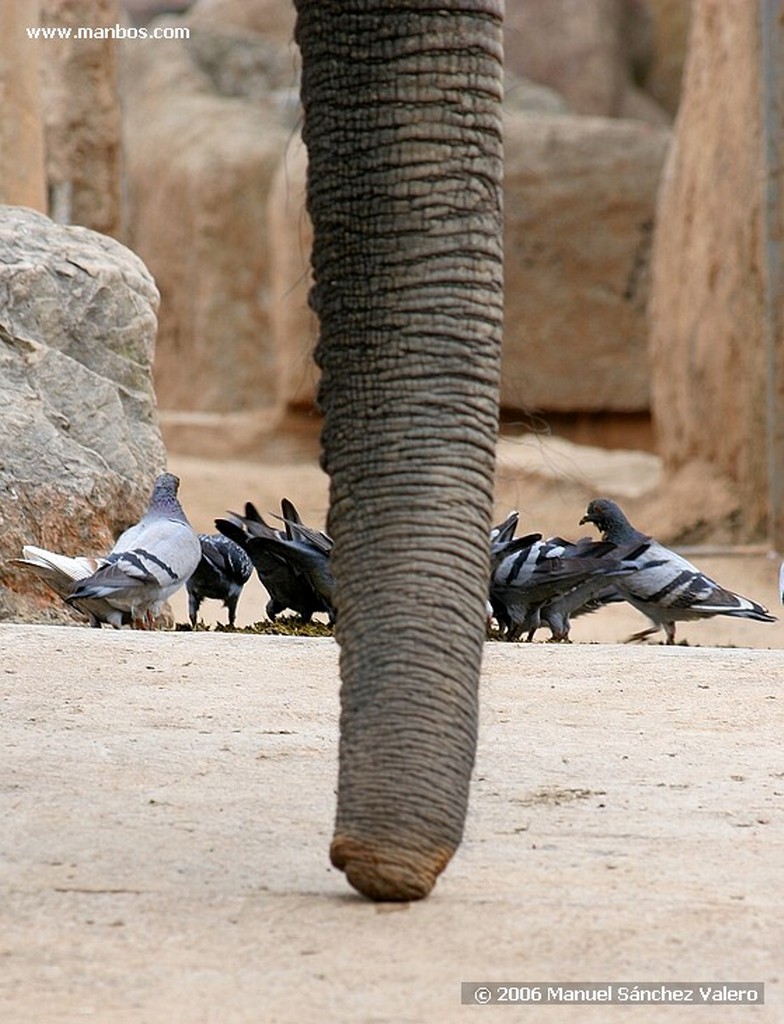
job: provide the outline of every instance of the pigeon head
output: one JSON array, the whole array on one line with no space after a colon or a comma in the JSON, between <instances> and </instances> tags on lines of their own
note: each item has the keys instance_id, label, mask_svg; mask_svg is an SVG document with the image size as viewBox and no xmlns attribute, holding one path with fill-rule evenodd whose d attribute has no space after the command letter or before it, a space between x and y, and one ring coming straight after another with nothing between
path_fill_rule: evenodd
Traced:
<instances>
[{"instance_id":1,"label":"pigeon head","mask_svg":"<svg viewBox=\"0 0 784 1024\"><path fill-rule=\"evenodd\" d=\"M605 539L617 544L623 543L636 537L637 532L631 525L623 512L617 504L610 499L600 498L593 500L589 503L585 514L580 521L580 525L590 522L594 524Z\"/></svg>"},{"instance_id":2,"label":"pigeon head","mask_svg":"<svg viewBox=\"0 0 784 1024\"><path fill-rule=\"evenodd\" d=\"M180 480L176 475L166 472L158 475L155 480L148 510L148 514L171 516L184 518L184 513L177 496Z\"/></svg>"},{"instance_id":3,"label":"pigeon head","mask_svg":"<svg viewBox=\"0 0 784 1024\"><path fill-rule=\"evenodd\" d=\"M162 497L168 495L176 497L180 482L179 478L171 473L165 472L158 475L154 483L153 497L159 496Z\"/></svg>"}]
</instances>

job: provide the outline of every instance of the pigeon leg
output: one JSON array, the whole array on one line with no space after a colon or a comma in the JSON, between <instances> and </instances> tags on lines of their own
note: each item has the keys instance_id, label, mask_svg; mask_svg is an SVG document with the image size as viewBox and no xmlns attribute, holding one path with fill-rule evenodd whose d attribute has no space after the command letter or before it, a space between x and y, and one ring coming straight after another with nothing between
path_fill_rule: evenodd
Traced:
<instances>
[{"instance_id":1,"label":"pigeon leg","mask_svg":"<svg viewBox=\"0 0 784 1024\"><path fill-rule=\"evenodd\" d=\"M650 628L633 634L626 638L625 643L639 642L656 633L661 628L659 625L655 625Z\"/></svg>"},{"instance_id":2,"label":"pigeon leg","mask_svg":"<svg viewBox=\"0 0 784 1024\"><path fill-rule=\"evenodd\" d=\"M568 630L564 632L558 631L553 631L550 637L547 641L549 643L573 643L570 639Z\"/></svg>"},{"instance_id":3,"label":"pigeon leg","mask_svg":"<svg viewBox=\"0 0 784 1024\"><path fill-rule=\"evenodd\" d=\"M547 641L549 643L565 642L570 644L570 620L566 615L551 609L545 619L545 624L549 627L551 635Z\"/></svg>"},{"instance_id":4,"label":"pigeon leg","mask_svg":"<svg viewBox=\"0 0 784 1024\"><path fill-rule=\"evenodd\" d=\"M150 631L154 630L154 620L152 611L149 607L145 612L141 620L142 624L141 628Z\"/></svg>"},{"instance_id":5,"label":"pigeon leg","mask_svg":"<svg viewBox=\"0 0 784 1024\"><path fill-rule=\"evenodd\" d=\"M200 605L200 600L193 591L189 591L188 595L189 617L192 629L195 629L198 617L198 612Z\"/></svg>"}]
</instances>

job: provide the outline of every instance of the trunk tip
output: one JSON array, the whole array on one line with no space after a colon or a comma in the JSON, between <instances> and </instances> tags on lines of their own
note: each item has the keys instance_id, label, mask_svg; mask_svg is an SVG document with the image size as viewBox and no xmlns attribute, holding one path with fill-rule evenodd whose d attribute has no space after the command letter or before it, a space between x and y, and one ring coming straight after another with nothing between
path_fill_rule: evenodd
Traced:
<instances>
[{"instance_id":1,"label":"trunk tip","mask_svg":"<svg viewBox=\"0 0 784 1024\"><path fill-rule=\"evenodd\" d=\"M448 863L454 851L450 849L431 851L428 855L422 852L382 845L342 834L336 834L330 848L330 858L333 866L344 872L349 883L362 895L374 901L412 901L424 898L431 892L438 876Z\"/></svg>"}]
</instances>

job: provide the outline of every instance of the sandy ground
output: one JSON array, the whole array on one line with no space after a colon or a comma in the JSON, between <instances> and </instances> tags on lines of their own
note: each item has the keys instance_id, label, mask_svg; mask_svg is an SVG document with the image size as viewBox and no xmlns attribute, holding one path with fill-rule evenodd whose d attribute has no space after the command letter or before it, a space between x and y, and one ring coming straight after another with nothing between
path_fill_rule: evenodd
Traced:
<instances>
[{"instance_id":1,"label":"sandy ground","mask_svg":"<svg viewBox=\"0 0 784 1024\"><path fill-rule=\"evenodd\" d=\"M465 842L429 900L408 906L374 906L354 896L327 859L334 801L338 698L336 648L332 640L205 633L151 634L23 625L2 625L2 904L0 908L0 1020L9 1024L223 1022L450 1022L458 1019L597 1022L628 1020L629 1007L461 1007L460 982L765 982L765 1007L634 1008L635 1021L784 1021L782 954L784 947L784 767L781 750L783 656L778 650L488 644L482 686L480 745Z\"/></svg>"},{"instance_id":2,"label":"sandy ground","mask_svg":"<svg viewBox=\"0 0 784 1024\"><path fill-rule=\"evenodd\" d=\"M206 633L141 633L18 624L0 626L3 770L0 776L0 1021L4 1024L60 1024L88 1020L119 1024L266 1024L270 1022L450 1022L458 1019L599 1022L741 1021L784 1021L784 761L781 744L784 623L722 622L688 624L681 631L693 647L628 647L616 641L645 624L636 611L617 607L577 621L572 646L487 644L482 683L480 744L465 842L429 900L406 906L374 906L354 896L327 856L334 810L338 701L337 651L333 640ZM765 982L765 1007L461 1007L460 982ZM251 498L266 512L286 493L317 526L326 508L326 485L305 442L300 453L252 464L172 458L169 467L182 476L181 496L196 526L207 530L212 517ZM723 582L775 608L777 562L764 554L707 553L697 561ZM585 506L571 489L546 493L512 480L498 495L499 513L516 503L555 532L578 520ZM259 585L242 595L240 623L261 619L264 597ZM207 622L224 619L217 604L206 604ZM175 613L184 620L185 598L176 599Z\"/></svg>"}]
</instances>

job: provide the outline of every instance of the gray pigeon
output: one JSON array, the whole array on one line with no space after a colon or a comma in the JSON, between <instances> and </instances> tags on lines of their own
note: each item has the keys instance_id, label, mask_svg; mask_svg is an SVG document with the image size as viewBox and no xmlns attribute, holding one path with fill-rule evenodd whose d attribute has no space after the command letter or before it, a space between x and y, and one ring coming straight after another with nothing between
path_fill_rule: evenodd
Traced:
<instances>
[{"instance_id":1,"label":"gray pigeon","mask_svg":"<svg viewBox=\"0 0 784 1024\"><path fill-rule=\"evenodd\" d=\"M624 564L633 566L636 571L613 580L614 585L626 600L650 619L654 626L628 637L627 642L645 639L663 627L668 645L675 643L676 621L689 621L721 615L773 623L777 619L758 603L727 590L707 576L685 558L634 528L616 503L609 499L599 498L591 501L581 523L593 522L605 539L622 546L633 545L624 558Z\"/></svg>"},{"instance_id":2,"label":"gray pigeon","mask_svg":"<svg viewBox=\"0 0 784 1024\"><path fill-rule=\"evenodd\" d=\"M491 563L490 602L501 627L506 629L506 639L516 640L525 632L530 642L543 619L550 625L554 640L568 640L570 614L606 586L609 579L627 571L620 563L616 545L583 540L574 543L558 538L542 539L540 535L534 534L491 547Z\"/></svg>"},{"instance_id":3,"label":"gray pigeon","mask_svg":"<svg viewBox=\"0 0 784 1024\"><path fill-rule=\"evenodd\" d=\"M566 555L597 557L606 564L588 575L583 581L555 595L540 606L538 612L541 623L547 625L551 631L550 642L570 642L571 619L624 599L611 581L617 576L626 575L634 571L633 567L623 563L624 550L613 544L606 544L606 550L602 551L600 547L591 550L589 542L582 540L566 548Z\"/></svg>"},{"instance_id":4,"label":"gray pigeon","mask_svg":"<svg viewBox=\"0 0 784 1024\"><path fill-rule=\"evenodd\" d=\"M199 534L201 557L199 564L186 583L189 602L189 616L192 628L196 626L200 604L205 598L222 600L228 611L229 626L234 626L237 604L243 588L253 571L253 565L243 549L223 534Z\"/></svg>"},{"instance_id":5,"label":"gray pigeon","mask_svg":"<svg viewBox=\"0 0 784 1024\"><path fill-rule=\"evenodd\" d=\"M266 550L282 557L294 574L299 576L306 585L310 587L321 603L322 609L328 613L329 623L333 624L336 616L334 602L335 581L330 564L331 541L328 547L322 540L323 532L300 526L296 529L296 536L289 538L278 538L256 539L255 544L264 546Z\"/></svg>"},{"instance_id":6,"label":"gray pigeon","mask_svg":"<svg viewBox=\"0 0 784 1024\"><path fill-rule=\"evenodd\" d=\"M85 556L71 557L56 553L31 545L24 545L22 559L11 559L11 563L37 576L65 601L70 597L76 583L91 576L107 560ZM92 627L99 628L104 624L119 628L130 623L130 614L113 607L103 598L86 598L72 600L68 605L75 611L87 616Z\"/></svg>"},{"instance_id":7,"label":"gray pigeon","mask_svg":"<svg viewBox=\"0 0 784 1024\"><path fill-rule=\"evenodd\" d=\"M333 623L335 616L333 603L334 581L330 566L331 539L324 533L305 526L293 504L285 498L281 501L281 517L285 530L276 530L265 522L251 502L246 503L244 516L230 512L231 519L215 519L219 531L246 550L270 598L265 611L271 622L284 610L291 609L307 623L315 612L326 612Z\"/></svg>"},{"instance_id":8,"label":"gray pigeon","mask_svg":"<svg viewBox=\"0 0 784 1024\"><path fill-rule=\"evenodd\" d=\"M201 545L177 498L179 479L169 472L157 476L147 512L141 520L122 534L101 566L90 576L78 582L66 600L75 605L77 601L101 599L113 608L130 616L133 624L151 627L153 618L167 599L188 580L201 559Z\"/></svg>"}]
</instances>

